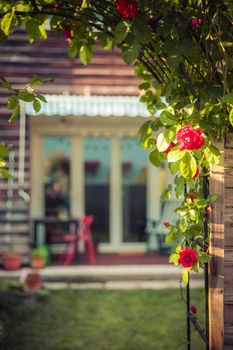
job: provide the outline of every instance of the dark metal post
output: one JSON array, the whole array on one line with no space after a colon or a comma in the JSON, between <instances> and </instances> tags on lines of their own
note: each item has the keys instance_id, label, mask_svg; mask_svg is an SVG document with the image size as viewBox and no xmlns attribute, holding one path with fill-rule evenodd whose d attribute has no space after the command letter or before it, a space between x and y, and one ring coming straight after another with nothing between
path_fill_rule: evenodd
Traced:
<instances>
[{"instance_id":1,"label":"dark metal post","mask_svg":"<svg viewBox=\"0 0 233 350\"><path fill-rule=\"evenodd\" d=\"M188 275L188 283L186 287L186 318L187 326L186 324L187 330L187 350L191 350L191 327L189 315L190 309L190 287L189 276L189 272Z\"/></svg>"}]
</instances>

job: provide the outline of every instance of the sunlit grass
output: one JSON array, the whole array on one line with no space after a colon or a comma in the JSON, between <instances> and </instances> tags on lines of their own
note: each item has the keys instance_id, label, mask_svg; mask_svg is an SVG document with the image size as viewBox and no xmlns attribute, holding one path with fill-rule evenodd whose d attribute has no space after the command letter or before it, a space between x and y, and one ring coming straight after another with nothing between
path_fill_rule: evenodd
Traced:
<instances>
[{"instance_id":1,"label":"sunlit grass","mask_svg":"<svg viewBox=\"0 0 233 350\"><path fill-rule=\"evenodd\" d=\"M15 303L8 303L0 302L1 319L3 323L4 331L0 348L6 350L141 350L171 350L186 349L184 342L186 332L185 327L186 318L184 302L180 299L180 293L178 289L157 291L149 290L109 291L103 290L64 290L51 292L49 296L36 304L26 305ZM192 304L197 305L198 315L203 316L203 292L195 289L192 293ZM193 349L204 349L204 343L196 333L193 336Z\"/></svg>"}]
</instances>

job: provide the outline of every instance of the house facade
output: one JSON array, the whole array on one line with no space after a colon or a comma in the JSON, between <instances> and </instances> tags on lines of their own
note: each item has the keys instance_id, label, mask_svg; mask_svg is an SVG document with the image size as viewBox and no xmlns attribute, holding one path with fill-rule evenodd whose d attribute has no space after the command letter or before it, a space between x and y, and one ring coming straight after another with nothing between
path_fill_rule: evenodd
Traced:
<instances>
[{"instance_id":1,"label":"house facade","mask_svg":"<svg viewBox=\"0 0 233 350\"><path fill-rule=\"evenodd\" d=\"M59 187L66 199L56 214L62 218L70 217L79 218L85 214L93 214L95 218L93 225L93 234L96 241L100 242L100 252L144 251L146 247L144 230L146 219L158 220L160 216L160 193L166 182L164 170L153 167L148 161L148 152L139 146L138 131L140 126L149 116L144 106L139 103L138 82L134 75L133 67L126 66L117 50L112 52L97 48L91 64L85 68L77 59L70 59L67 54L67 46L64 38L52 33L46 41L39 41L30 46L23 33L19 32L10 37L2 47L1 61L4 68L4 76L17 87L22 87L36 73L44 78L53 77L56 81L37 87L36 92L45 94L48 101L36 116L30 105L25 106L25 114L21 113L21 119L10 125L7 120L10 112L5 107L7 96L5 91L1 89L1 133L2 141L12 145L9 162L10 171L14 174L14 179L2 180L0 203L2 251L7 237L11 236L16 248L27 255L30 244L32 219L48 216L51 204L48 199L54 187ZM39 237L43 243L43 231Z\"/></svg>"}]
</instances>

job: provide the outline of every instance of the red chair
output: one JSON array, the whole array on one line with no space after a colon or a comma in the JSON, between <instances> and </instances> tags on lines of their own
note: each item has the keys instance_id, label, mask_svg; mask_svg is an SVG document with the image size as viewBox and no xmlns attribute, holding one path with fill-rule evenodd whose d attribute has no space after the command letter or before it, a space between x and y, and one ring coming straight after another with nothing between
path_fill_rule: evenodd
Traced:
<instances>
[{"instance_id":1,"label":"red chair","mask_svg":"<svg viewBox=\"0 0 233 350\"><path fill-rule=\"evenodd\" d=\"M79 228L79 241L80 241L84 243L84 252L85 260L89 262L91 264L96 264L96 256L94 243L92 237L91 225L94 219L93 215L85 215L80 219Z\"/></svg>"},{"instance_id":2,"label":"red chair","mask_svg":"<svg viewBox=\"0 0 233 350\"><path fill-rule=\"evenodd\" d=\"M65 234L63 237L63 242L66 243L65 247L62 253L62 260L63 265L71 265L77 255L77 251L78 237L75 233L68 233L70 234Z\"/></svg>"},{"instance_id":3,"label":"red chair","mask_svg":"<svg viewBox=\"0 0 233 350\"><path fill-rule=\"evenodd\" d=\"M63 252L63 256L65 255L63 262L63 265L70 265L73 261L77 255L77 246L78 242L83 242L84 246L84 252L85 260L90 264L96 264L96 256L94 243L92 238L91 225L94 219L94 215L84 215L79 222L79 227L78 236L73 232L63 235L63 241L67 244Z\"/></svg>"}]
</instances>

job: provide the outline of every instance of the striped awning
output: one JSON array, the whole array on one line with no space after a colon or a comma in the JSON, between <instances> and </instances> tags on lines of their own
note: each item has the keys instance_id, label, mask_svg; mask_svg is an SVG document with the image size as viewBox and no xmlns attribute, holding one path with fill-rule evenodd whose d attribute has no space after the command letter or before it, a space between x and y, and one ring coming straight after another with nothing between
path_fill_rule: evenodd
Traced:
<instances>
[{"instance_id":1,"label":"striped awning","mask_svg":"<svg viewBox=\"0 0 233 350\"><path fill-rule=\"evenodd\" d=\"M70 115L75 116L87 116L92 117L97 116L101 116L105 117L112 116L123 117L121 116L136 117L149 117L150 115L147 110L146 106L139 102L139 97L135 96L87 96L65 95L44 95L49 103L42 103L42 107L40 111L36 114L31 104L26 104L26 110L27 114L32 115L57 116L66 116Z\"/></svg>"}]
</instances>

